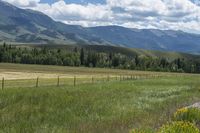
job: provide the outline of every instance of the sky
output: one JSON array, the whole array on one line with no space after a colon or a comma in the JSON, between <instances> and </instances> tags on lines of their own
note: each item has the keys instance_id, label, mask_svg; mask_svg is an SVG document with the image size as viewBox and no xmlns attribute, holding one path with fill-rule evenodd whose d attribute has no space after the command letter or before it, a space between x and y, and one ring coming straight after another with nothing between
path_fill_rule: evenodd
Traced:
<instances>
[{"instance_id":1,"label":"sky","mask_svg":"<svg viewBox=\"0 0 200 133\"><path fill-rule=\"evenodd\" d=\"M55 20L60 21L67 24L77 25L81 25L87 27L98 26L113 25L117 25L126 27L131 28L148 29L175 30L182 30L188 32L196 33L200 33L200 0L3 0L22 8L27 8L43 12Z\"/></svg>"}]
</instances>

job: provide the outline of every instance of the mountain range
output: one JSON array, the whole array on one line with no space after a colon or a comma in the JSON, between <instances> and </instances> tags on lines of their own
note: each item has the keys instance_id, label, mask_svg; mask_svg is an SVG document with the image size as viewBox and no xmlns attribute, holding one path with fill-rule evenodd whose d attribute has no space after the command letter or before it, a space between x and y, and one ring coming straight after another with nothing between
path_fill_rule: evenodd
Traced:
<instances>
[{"instance_id":1,"label":"mountain range","mask_svg":"<svg viewBox=\"0 0 200 133\"><path fill-rule=\"evenodd\" d=\"M69 25L59 22L55 21L48 16L40 12L27 9L21 9L10 4L6 2L0 1L0 41L12 42L21 43L29 43L52 44L65 44L96 45L108 45L125 47L134 48L138 48L151 50L174 51L191 53L200 54L200 35L196 34L188 33L181 31L166 30L148 29L133 29L117 26L107 26L89 27L85 27L74 25Z\"/></svg>"}]
</instances>

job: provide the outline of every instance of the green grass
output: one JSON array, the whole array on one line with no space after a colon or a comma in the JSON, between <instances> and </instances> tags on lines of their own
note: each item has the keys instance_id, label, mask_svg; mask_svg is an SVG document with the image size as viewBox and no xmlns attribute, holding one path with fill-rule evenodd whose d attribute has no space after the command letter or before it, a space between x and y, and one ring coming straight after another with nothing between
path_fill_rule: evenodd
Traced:
<instances>
[{"instance_id":1,"label":"green grass","mask_svg":"<svg viewBox=\"0 0 200 133\"><path fill-rule=\"evenodd\" d=\"M135 128L150 129L155 131L157 129L163 124L171 120L171 115L175 112L177 108L184 107L200 100L200 78L197 76L183 76L179 77L168 77L162 78L127 81L117 82L119 81L107 82L102 82L94 84L84 84L74 87L70 85L58 87L53 86L47 87L38 87L40 88L30 87L20 88L13 87L0 91L0 132L15 132L26 133L37 132L46 133L53 132L60 133L58 132L81 133L103 133L101 132L110 133L126 133Z\"/></svg>"}]
</instances>

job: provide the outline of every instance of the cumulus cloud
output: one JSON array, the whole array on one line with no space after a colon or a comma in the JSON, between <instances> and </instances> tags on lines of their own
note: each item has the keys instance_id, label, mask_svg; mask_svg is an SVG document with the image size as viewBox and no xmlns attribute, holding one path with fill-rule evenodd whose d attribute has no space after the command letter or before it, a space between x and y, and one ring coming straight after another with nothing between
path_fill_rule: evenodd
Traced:
<instances>
[{"instance_id":1,"label":"cumulus cloud","mask_svg":"<svg viewBox=\"0 0 200 133\"><path fill-rule=\"evenodd\" d=\"M68 24L79 24L85 26L113 25L117 25L129 27L134 28L147 28L170 29L183 30L192 32L195 31L195 32L199 30L200 34L200 11L199 0L106 0L106 4L92 4L90 3L82 5L80 4L68 4L62 0L56 0L52 5L45 3L40 3L40 0L6 0L9 2L21 7L29 8L43 12L51 17L56 20L61 21Z\"/></svg>"},{"instance_id":2,"label":"cumulus cloud","mask_svg":"<svg viewBox=\"0 0 200 133\"><path fill-rule=\"evenodd\" d=\"M40 1L41 0L5 0L5 1L15 5L19 7L36 7L37 5Z\"/></svg>"}]
</instances>

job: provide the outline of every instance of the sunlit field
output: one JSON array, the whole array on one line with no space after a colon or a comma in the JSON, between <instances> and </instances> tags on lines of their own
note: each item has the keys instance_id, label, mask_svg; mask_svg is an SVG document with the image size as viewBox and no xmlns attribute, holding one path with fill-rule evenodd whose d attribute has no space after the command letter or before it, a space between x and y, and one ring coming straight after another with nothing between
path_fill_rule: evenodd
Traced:
<instances>
[{"instance_id":1,"label":"sunlit field","mask_svg":"<svg viewBox=\"0 0 200 133\"><path fill-rule=\"evenodd\" d=\"M199 75L162 73L137 71L132 71L103 69L81 68L60 67L50 66L23 65L11 64L0 64L0 76L5 79L5 84L4 89L0 91L0 132L19 132L23 133L32 132L50 133L48 132L91 133L127 133L132 129L142 129L154 132L162 125L171 120L171 116L178 108L187 106L200 101L200 79ZM37 77L39 77L38 87L36 87ZM76 85L74 85L74 75L76 78ZM60 76L59 81L59 87L58 84L58 76ZM19 78L12 78L13 75ZM17 76L11 73L17 73Z\"/></svg>"}]
</instances>

